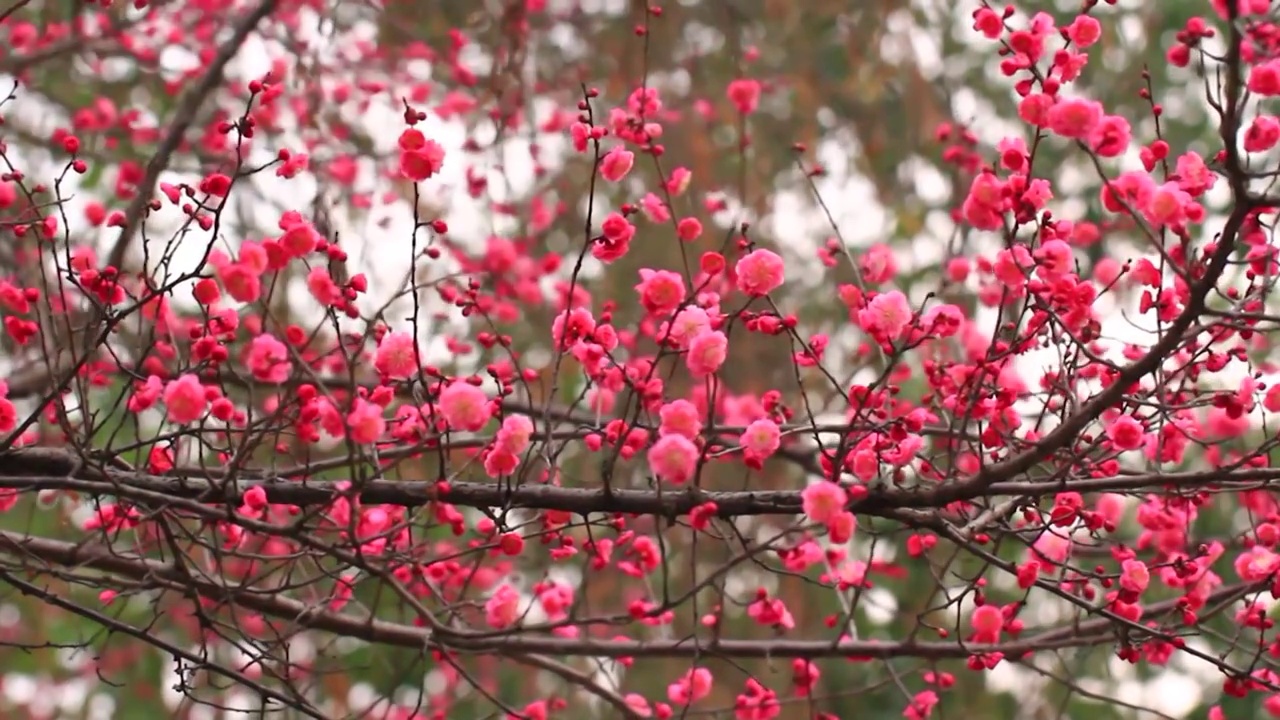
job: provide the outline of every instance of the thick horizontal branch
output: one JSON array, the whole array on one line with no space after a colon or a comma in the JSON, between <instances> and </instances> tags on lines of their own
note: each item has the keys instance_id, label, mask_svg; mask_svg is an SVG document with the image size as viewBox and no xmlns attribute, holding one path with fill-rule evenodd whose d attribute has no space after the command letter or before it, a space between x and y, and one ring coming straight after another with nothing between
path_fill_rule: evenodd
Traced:
<instances>
[{"instance_id":1,"label":"thick horizontal branch","mask_svg":"<svg viewBox=\"0 0 1280 720\"><path fill-rule=\"evenodd\" d=\"M907 657L945 659L998 652L1014 659L1042 651L1104 644L1112 641L1111 622L1105 618L1090 620L1018 640L995 645L940 642L842 641L774 638L761 640L697 638L666 640L563 638L539 634L522 634L517 627L508 635L479 634L466 631L444 632L327 610L283 596L273 590L257 590L190 575L169 563L118 554L108 548L79 545L0 530L0 553L22 562L25 569L38 571L33 562L101 571L176 592L194 592L213 601L286 620L306 628L391 646L472 653L527 654L567 657L643 658L717 656L743 658L827 658L886 659ZM1149 606L1147 616L1155 616L1176 606L1175 600ZM1238 586L1219 589L1210 600L1240 592Z\"/></svg>"},{"instance_id":2,"label":"thick horizontal branch","mask_svg":"<svg viewBox=\"0 0 1280 720\"><path fill-rule=\"evenodd\" d=\"M634 489L572 488L530 483L511 488L499 483L456 482L444 485L433 482L376 480L364 482L236 478L229 482L188 474L159 475L119 470L99 470L82 465L72 453L54 448L26 448L0 455L0 488L23 491L62 490L108 496L129 488L179 499L208 503L239 504L248 489L262 487L270 503L303 506L325 505L341 497L358 497L362 504L416 507L438 501L466 507L502 507L565 511L577 514L610 513L675 517L687 514L703 503L714 502L719 516L794 515L803 511L801 490L739 491L704 491L692 486L658 489ZM1213 469L1199 472L1134 474L1064 481L999 482L982 490L980 495L1040 497L1063 492L1129 492L1168 488L1183 490L1208 488L1233 489L1261 488L1280 480L1280 468L1244 468L1233 470ZM944 483L925 489L892 489L875 491L849 506L857 514L879 515L897 510L939 508L957 500L976 499L950 491L954 483Z\"/></svg>"}]
</instances>

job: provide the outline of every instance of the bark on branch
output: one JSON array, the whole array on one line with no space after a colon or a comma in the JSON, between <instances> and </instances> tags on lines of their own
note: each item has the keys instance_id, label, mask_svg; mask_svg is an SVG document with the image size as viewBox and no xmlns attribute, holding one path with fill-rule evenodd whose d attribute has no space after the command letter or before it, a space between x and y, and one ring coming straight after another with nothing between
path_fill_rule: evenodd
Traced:
<instances>
[{"instance_id":1,"label":"bark on branch","mask_svg":"<svg viewBox=\"0 0 1280 720\"><path fill-rule=\"evenodd\" d=\"M96 495L126 494L131 489L181 500L238 505L249 488L262 487L270 503L303 506L326 505L341 497L358 499L362 504L416 507L439 501L465 507L558 510L577 514L610 513L680 517L707 502L715 502L718 517L800 514L803 500L799 490L705 492L694 487L655 489L591 489L528 484L510 488L498 483L455 482L444 485L432 482L295 480L267 477L239 477L226 482L191 468L164 475L91 467L66 450L40 447L14 450L0 455L0 488L25 492L60 490ZM894 510L935 509L959 500L998 496L1036 497L1064 492L1131 492L1158 489L1259 489L1280 482L1280 468L1242 468L1233 470L1217 469L1193 472L1132 474L1064 481L1011 481L980 488L968 484L969 493L957 493L955 487L967 485L964 481L923 489L892 489L875 491L849 506L854 513L895 518Z\"/></svg>"},{"instance_id":2,"label":"bark on branch","mask_svg":"<svg viewBox=\"0 0 1280 720\"><path fill-rule=\"evenodd\" d=\"M189 575L171 564L140 557L129 557L105 547L80 545L0 530L0 553L30 566L32 562L103 571L125 579L184 594L196 593L223 606L235 606L294 623L301 627L393 646L461 653L627 658L707 657L811 659L833 657L861 659L920 658L961 658L997 652L1014 659L1042 651L1104 644L1114 640L1114 625L1108 618L1091 619L997 645L912 641L899 642L820 639L731 639L691 638L664 640L566 638L522 632L517 627L504 636L463 630L445 632L328 610L321 605L303 603L273 591ZM1153 618L1179 607L1177 599L1149 605L1146 615ZM1219 589L1209 597L1209 603L1238 595L1247 586L1233 585Z\"/></svg>"}]
</instances>

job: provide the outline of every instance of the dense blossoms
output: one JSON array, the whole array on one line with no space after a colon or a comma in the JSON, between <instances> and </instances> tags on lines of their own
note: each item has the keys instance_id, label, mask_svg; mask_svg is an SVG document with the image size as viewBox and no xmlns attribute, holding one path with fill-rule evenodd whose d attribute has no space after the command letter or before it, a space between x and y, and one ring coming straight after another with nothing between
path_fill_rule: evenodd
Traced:
<instances>
[{"instance_id":1,"label":"dense blossoms","mask_svg":"<svg viewBox=\"0 0 1280 720\"><path fill-rule=\"evenodd\" d=\"M1280 594L1279 347L1280 203L1269 167L1280 144L1280 28L1271 2L1214 0L1135 24L1137 9L1109 1L1053 14L975 2L966 36L935 69L917 52L893 59L906 85L877 93L876 72L841 85L797 67L865 28L893 55L896 20L843 8L822 20L841 32L792 34L807 10L774 3L691 19L689 3L644 3L617 17L530 0L415 38L391 6L325 15L270 1L228 14L208 3L138 3L125 22L90 3L66 16L0 11L6 65L24 82L2 99L0 309L7 378L0 386L0 579L18 589L0 610L1 646L41 648L41 602L170 656L186 649L260 703L293 703L300 714L365 713L397 720L723 717L834 720L870 707L912 720L964 714L966 697L1060 660L1098 697L1141 695L1154 716L1187 716L1159 692L1111 692L1115 662L1140 666L1139 680L1197 668L1198 711L1215 720L1235 711L1280 717L1280 633L1272 600ZM4 711L47 715L48 692L15 675ZM94 672L155 664L112 643L95 650ZM359 674L411 655L420 661L394 689ZM1026 715L1059 713L1038 689L1018 696ZM37 93L59 107L39 124L20 99ZM118 74L146 86L122 95L93 85ZM1166 62L1133 64L1158 44ZM914 78L949 87L922 95Z\"/></svg>"}]
</instances>

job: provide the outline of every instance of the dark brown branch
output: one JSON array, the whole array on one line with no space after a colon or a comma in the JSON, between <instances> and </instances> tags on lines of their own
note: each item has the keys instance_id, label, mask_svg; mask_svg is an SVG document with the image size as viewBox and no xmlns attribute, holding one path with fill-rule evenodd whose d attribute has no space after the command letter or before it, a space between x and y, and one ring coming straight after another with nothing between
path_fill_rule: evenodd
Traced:
<instances>
[{"instance_id":1,"label":"dark brown branch","mask_svg":"<svg viewBox=\"0 0 1280 720\"><path fill-rule=\"evenodd\" d=\"M372 618L328 611L266 590L256 590L183 574L170 563L120 555L108 548L84 546L0 530L0 552L19 560L33 560L69 567L100 570L137 581L146 581L168 590L185 593L195 592L205 598L287 620L305 628L386 645L467 653L532 654L569 657L650 658L666 657L807 658L839 657L865 659L918 658L966 658L973 655L998 652L1015 659L1040 651L1098 645L1112 641L1112 622L1104 617L1077 623L1067 631L1055 629L1020 640L994 645L965 644L960 642L908 642L769 639L759 640L702 639L652 640L568 638L520 633L518 629L505 636L476 636L463 631L445 633ZM1178 606L1176 599L1150 605L1146 613L1152 617ZM1240 592L1240 585L1216 590L1209 602Z\"/></svg>"},{"instance_id":2,"label":"dark brown branch","mask_svg":"<svg viewBox=\"0 0 1280 720\"><path fill-rule=\"evenodd\" d=\"M362 504L416 507L439 501L466 507L506 507L565 511L577 514L612 513L674 517L686 515L702 503L715 502L719 517L799 514L803 510L800 490L707 492L690 486L658 492L652 489L593 489L527 484L510 489L498 483L454 482L442 492L442 485L432 482L368 481L358 485L345 481L288 480L245 476L223 484L191 473L167 475L94 468L83 464L73 453L55 448L27 448L0 454L0 488L29 492L59 490L109 496L130 489L190 501L238 504L250 488L263 487L270 503L301 506L325 505L340 497L358 497ZM1245 468L1233 470L1214 469L1195 472L1137 474L1075 480L995 483L981 492L981 496L1042 496L1065 492L1131 492L1166 488L1183 489L1256 489L1280 481L1280 468ZM856 514L881 515L895 510L940 508L957 500L974 500L976 496L954 490L968 484L963 481L922 490L878 490L849 506Z\"/></svg>"}]
</instances>

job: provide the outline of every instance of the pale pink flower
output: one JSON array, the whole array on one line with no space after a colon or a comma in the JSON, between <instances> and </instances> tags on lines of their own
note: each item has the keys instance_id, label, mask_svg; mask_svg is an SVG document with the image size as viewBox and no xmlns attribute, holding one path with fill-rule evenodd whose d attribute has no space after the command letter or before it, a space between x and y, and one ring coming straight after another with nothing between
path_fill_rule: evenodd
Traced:
<instances>
[{"instance_id":1,"label":"pale pink flower","mask_svg":"<svg viewBox=\"0 0 1280 720\"><path fill-rule=\"evenodd\" d=\"M1039 267L1043 274L1049 277L1055 277L1065 275L1073 271L1073 254L1070 246L1062 240L1053 239L1045 242L1033 253L1034 258L1039 262Z\"/></svg>"},{"instance_id":2,"label":"pale pink flower","mask_svg":"<svg viewBox=\"0 0 1280 720\"><path fill-rule=\"evenodd\" d=\"M693 375L700 378L713 374L722 366L727 357L727 337L719 331L707 331L698 335L689 343L689 347L686 357L686 364Z\"/></svg>"},{"instance_id":3,"label":"pale pink flower","mask_svg":"<svg viewBox=\"0 0 1280 720\"><path fill-rule=\"evenodd\" d=\"M1254 582L1268 578L1278 570L1280 570L1280 556L1263 546L1257 545L1243 552L1234 560L1234 568L1240 578L1246 582Z\"/></svg>"},{"instance_id":4,"label":"pale pink flower","mask_svg":"<svg viewBox=\"0 0 1280 720\"><path fill-rule=\"evenodd\" d=\"M674 311L685 300L686 290L683 278L676 272L643 268L639 270L641 281L635 287L644 308L651 314L660 315Z\"/></svg>"},{"instance_id":5,"label":"pale pink flower","mask_svg":"<svg viewBox=\"0 0 1280 720\"><path fill-rule=\"evenodd\" d=\"M281 341L268 333L256 337L251 341L245 356L245 363L256 380L262 382L279 384L287 380L291 371L291 364L288 347Z\"/></svg>"},{"instance_id":6,"label":"pale pink flower","mask_svg":"<svg viewBox=\"0 0 1280 720\"><path fill-rule=\"evenodd\" d=\"M495 445L511 453L518 454L523 452L529 447L534 429L534 425L531 419L524 415L509 415L504 418L501 426L495 437Z\"/></svg>"},{"instance_id":7,"label":"pale pink flower","mask_svg":"<svg viewBox=\"0 0 1280 720\"><path fill-rule=\"evenodd\" d=\"M1040 557L1057 564L1065 563L1072 550L1072 541L1058 533L1046 530L1034 541L1032 548Z\"/></svg>"},{"instance_id":8,"label":"pale pink flower","mask_svg":"<svg viewBox=\"0 0 1280 720\"><path fill-rule=\"evenodd\" d=\"M858 260L862 279L869 284L876 285L886 282L898 272L897 264L891 249L882 242L868 247Z\"/></svg>"},{"instance_id":9,"label":"pale pink flower","mask_svg":"<svg viewBox=\"0 0 1280 720\"><path fill-rule=\"evenodd\" d=\"M877 295L866 307L858 312L858 321L862 328L871 334L880 336L890 340L896 339L910 323L913 314L906 298L901 292L895 290Z\"/></svg>"},{"instance_id":10,"label":"pale pink flower","mask_svg":"<svg viewBox=\"0 0 1280 720\"><path fill-rule=\"evenodd\" d=\"M793 629L795 625L794 619L783 601L777 598L770 598L762 589L758 594L756 600L748 605L747 616L762 626L779 628L786 630Z\"/></svg>"},{"instance_id":11,"label":"pale pink flower","mask_svg":"<svg viewBox=\"0 0 1280 720\"><path fill-rule=\"evenodd\" d=\"M913 433L905 436L894 445L884 450L881 455L883 460L893 465L901 467L910 463L924 446L924 440L922 436Z\"/></svg>"},{"instance_id":12,"label":"pale pink flower","mask_svg":"<svg viewBox=\"0 0 1280 720\"><path fill-rule=\"evenodd\" d=\"M601 386L591 387L587 392L585 399L590 411L600 416L609 415L613 413L616 403L616 399L617 393Z\"/></svg>"},{"instance_id":13,"label":"pale pink flower","mask_svg":"<svg viewBox=\"0 0 1280 720\"><path fill-rule=\"evenodd\" d=\"M879 457L875 451L867 449L861 449L854 452L853 457L853 472L860 480L867 481L874 479L879 475Z\"/></svg>"},{"instance_id":14,"label":"pale pink flower","mask_svg":"<svg viewBox=\"0 0 1280 720\"><path fill-rule=\"evenodd\" d=\"M1117 493L1103 493L1098 496L1095 506L1095 511L1102 517L1104 521L1109 522L1114 525L1118 525L1124 514L1126 502L1125 496Z\"/></svg>"},{"instance_id":15,"label":"pale pink flower","mask_svg":"<svg viewBox=\"0 0 1280 720\"><path fill-rule=\"evenodd\" d=\"M438 410L452 429L475 432L483 428L491 418L491 410L486 393L478 387L467 382L455 381L442 391L437 404Z\"/></svg>"},{"instance_id":16,"label":"pale pink flower","mask_svg":"<svg viewBox=\"0 0 1280 720\"><path fill-rule=\"evenodd\" d=\"M347 423L352 441L361 444L371 444L376 442L386 430L386 424L381 407L362 399L357 399L352 410L347 417Z\"/></svg>"},{"instance_id":17,"label":"pale pink flower","mask_svg":"<svg viewBox=\"0 0 1280 720\"><path fill-rule=\"evenodd\" d=\"M384 335L376 350L374 365L376 370L384 377L397 380L407 379L417 373L419 357L416 342L412 335L406 332L391 332Z\"/></svg>"},{"instance_id":18,"label":"pale pink flower","mask_svg":"<svg viewBox=\"0 0 1280 720\"><path fill-rule=\"evenodd\" d=\"M743 257L736 263L735 270L737 277L736 287L745 294L756 296L764 296L781 286L784 281L785 268L782 258L772 251L765 249L757 249Z\"/></svg>"},{"instance_id":19,"label":"pale pink flower","mask_svg":"<svg viewBox=\"0 0 1280 720\"><path fill-rule=\"evenodd\" d=\"M1025 271L1033 266L1034 262L1031 254L1024 245L1016 245L1009 249L1004 249L999 252L994 263L993 272L997 280L1010 289L1018 289L1023 287L1027 280Z\"/></svg>"},{"instance_id":20,"label":"pale pink flower","mask_svg":"<svg viewBox=\"0 0 1280 720\"><path fill-rule=\"evenodd\" d=\"M1146 206L1142 208L1144 216L1156 226L1183 223L1187 218L1187 211L1193 203L1191 196L1180 187L1177 182L1169 181L1158 186L1148 195Z\"/></svg>"},{"instance_id":21,"label":"pale pink flower","mask_svg":"<svg viewBox=\"0 0 1280 720\"><path fill-rule=\"evenodd\" d=\"M1176 165L1176 175L1180 187L1193 196L1199 196L1214 186L1219 176L1210 169L1202 157L1194 151L1190 151L1179 156Z\"/></svg>"},{"instance_id":22,"label":"pale pink flower","mask_svg":"<svg viewBox=\"0 0 1280 720\"><path fill-rule=\"evenodd\" d=\"M634 161L634 154L620 146L612 149L602 158L600 166L601 176L608 181L617 182L624 178L632 169Z\"/></svg>"},{"instance_id":23,"label":"pale pink flower","mask_svg":"<svg viewBox=\"0 0 1280 720\"><path fill-rule=\"evenodd\" d=\"M691 440L695 439L702 430L702 423L700 414L696 406L690 401L683 399L677 399L663 405L659 411L660 420L659 435L681 435Z\"/></svg>"},{"instance_id":24,"label":"pale pink flower","mask_svg":"<svg viewBox=\"0 0 1280 720\"><path fill-rule=\"evenodd\" d=\"M317 416L321 428L331 436L337 438L343 436L345 426L345 419L342 414L331 401L323 397L318 397L308 403Z\"/></svg>"},{"instance_id":25,"label":"pale pink flower","mask_svg":"<svg viewBox=\"0 0 1280 720\"><path fill-rule=\"evenodd\" d=\"M869 568L865 561L848 561L841 564L835 571L835 578L841 591L866 585Z\"/></svg>"},{"instance_id":26,"label":"pale pink flower","mask_svg":"<svg viewBox=\"0 0 1280 720\"><path fill-rule=\"evenodd\" d=\"M642 211L647 218L654 224L666 224L671 218L671 214L670 209L665 202L659 196L651 192L645 195L641 200L639 204Z\"/></svg>"},{"instance_id":27,"label":"pale pink flower","mask_svg":"<svg viewBox=\"0 0 1280 720\"><path fill-rule=\"evenodd\" d=\"M921 321L922 328L934 336L941 338L951 337L958 333L965 321L963 311L955 305L949 304L944 304L931 307L922 314Z\"/></svg>"},{"instance_id":28,"label":"pale pink flower","mask_svg":"<svg viewBox=\"0 0 1280 720\"><path fill-rule=\"evenodd\" d=\"M167 408L167 417L169 421L179 424L188 424L199 420L205 412L207 405L206 390L195 375L184 375L167 383L164 392L164 401Z\"/></svg>"},{"instance_id":29,"label":"pale pink flower","mask_svg":"<svg viewBox=\"0 0 1280 720\"><path fill-rule=\"evenodd\" d=\"M666 186L671 195L676 196L683 194L688 187L692 177L692 172L687 168L682 166L674 169L669 175Z\"/></svg>"},{"instance_id":30,"label":"pale pink flower","mask_svg":"<svg viewBox=\"0 0 1280 720\"><path fill-rule=\"evenodd\" d=\"M491 628L502 629L512 626L519 618L520 612L520 594L510 585L505 583L498 587L485 603L486 621Z\"/></svg>"},{"instance_id":31,"label":"pale pink flower","mask_svg":"<svg viewBox=\"0 0 1280 720\"><path fill-rule=\"evenodd\" d=\"M805 515L814 522L825 526L831 523L840 513L844 512L848 501L847 492L838 484L826 481L820 481L808 485L802 492L802 508Z\"/></svg>"},{"instance_id":32,"label":"pale pink flower","mask_svg":"<svg viewBox=\"0 0 1280 720\"><path fill-rule=\"evenodd\" d=\"M652 710L649 701L642 695L638 693L628 693L623 697L623 701L632 712L639 717L644 718L648 718L652 716Z\"/></svg>"},{"instance_id":33,"label":"pale pink flower","mask_svg":"<svg viewBox=\"0 0 1280 720\"><path fill-rule=\"evenodd\" d=\"M562 312L554 319L552 327L552 335L557 347L563 348L590 337L596 328L596 323L591 311L580 307L568 311Z\"/></svg>"},{"instance_id":34,"label":"pale pink flower","mask_svg":"<svg viewBox=\"0 0 1280 720\"><path fill-rule=\"evenodd\" d=\"M697 462L700 454L698 447L688 438L682 435L672 434L660 437L649 450L647 454L648 463L654 475L660 479L680 485L690 480L696 471Z\"/></svg>"},{"instance_id":35,"label":"pale pink flower","mask_svg":"<svg viewBox=\"0 0 1280 720\"><path fill-rule=\"evenodd\" d=\"M712 324L711 317L705 309L697 306L686 306L677 313L665 329L671 339L679 345L684 345L693 338L710 329Z\"/></svg>"},{"instance_id":36,"label":"pale pink flower","mask_svg":"<svg viewBox=\"0 0 1280 720\"><path fill-rule=\"evenodd\" d=\"M691 704L707 696L710 692L713 682L713 677L711 671L705 668L700 667L690 670L676 682L668 686L668 697L672 703L682 706Z\"/></svg>"},{"instance_id":37,"label":"pale pink flower","mask_svg":"<svg viewBox=\"0 0 1280 720\"><path fill-rule=\"evenodd\" d=\"M1142 561L1134 559L1124 560L1121 566L1120 585L1123 590L1140 595L1148 586L1150 579L1149 569Z\"/></svg>"},{"instance_id":38,"label":"pale pink flower","mask_svg":"<svg viewBox=\"0 0 1280 720\"><path fill-rule=\"evenodd\" d=\"M483 466L488 476L494 479L512 474L519 467L520 461L519 455L511 452L499 446L495 445L490 447L484 458Z\"/></svg>"},{"instance_id":39,"label":"pale pink flower","mask_svg":"<svg viewBox=\"0 0 1280 720\"><path fill-rule=\"evenodd\" d=\"M1049 111L1046 118L1049 129L1063 137L1075 139L1087 138L1089 134L1101 121L1104 115L1102 105L1096 101L1079 98L1060 99Z\"/></svg>"},{"instance_id":40,"label":"pale pink flower","mask_svg":"<svg viewBox=\"0 0 1280 720\"><path fill-rule=\"evenodd\" d=\"M781 435L779 426L771 420L759 419L750 424L744 431L740 437L740 442L748 459L763 460L771 456L779 448Z\"/></svg>"}]
</instances>

